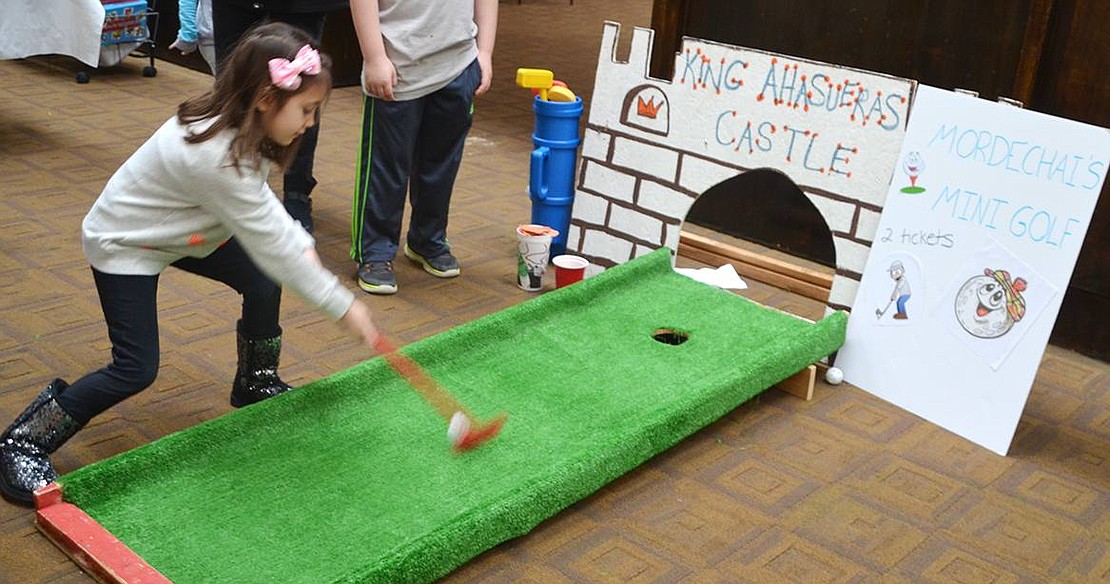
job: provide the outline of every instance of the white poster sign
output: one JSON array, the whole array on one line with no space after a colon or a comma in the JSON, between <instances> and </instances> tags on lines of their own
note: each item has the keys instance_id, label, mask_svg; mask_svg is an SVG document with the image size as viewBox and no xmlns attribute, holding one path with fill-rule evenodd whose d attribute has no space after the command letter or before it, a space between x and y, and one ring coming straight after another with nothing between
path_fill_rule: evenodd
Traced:
<instances>
[{"instance_id":1,"label":"white poster sign","mask_svg":"<svg viewBox=\"0 0 1110 584\"><path fill-rule=\"evenodd\" d=\"M882 199L905 127L914 84L910 80L821 62L686 37L681 51L676 54L674 79L668 84L659 84L643 77L644 70L600 65L590 112L590 124L621 130L648 139L664 137L668 147L747 168L774 168L788 174L798 185L835 192L850 190L860 199L877 205Z\"/></svg>"},{"instance_id":2,"label":"white poster sign","mask_svg":"<svg viewBox=\"0 0 1110 584\"><path fill-rule=\"evenodd\" d=\"M1109 130L919 84L912 106L906 136L849 322L846 343L835 360L849 382L1004 456L1009 448L1059 309L1106 175L1110 150Z\"/></svg>"}]
</instances>

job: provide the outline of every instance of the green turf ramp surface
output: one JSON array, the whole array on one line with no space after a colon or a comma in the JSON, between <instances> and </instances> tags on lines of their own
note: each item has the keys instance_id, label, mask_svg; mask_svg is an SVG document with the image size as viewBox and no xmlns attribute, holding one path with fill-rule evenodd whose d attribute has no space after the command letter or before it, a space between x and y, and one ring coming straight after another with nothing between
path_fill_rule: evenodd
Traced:
<instances>
[{"instance_id":1,"label":"green turf ramp surface","mask_svg":"<svg viewBox=\"0 0 1110 584\"><path fill-rule=\"evenodd\" d=\"M484 420L504 411L510 416L499 438L462 456L449 450L445 421L378 357L268 401L233 412L65 475L61 480L67 497L176 584L231 582L430 582L491 547L519 535L715 420L763 390L838 349L843 342L847 315L836 312L813 324L673 273L668 249L661 249L587 279L405 347L403 351ZM669 328L689 335L683 344L660 343L652 334Z\"/></svg>"}]
</instances>

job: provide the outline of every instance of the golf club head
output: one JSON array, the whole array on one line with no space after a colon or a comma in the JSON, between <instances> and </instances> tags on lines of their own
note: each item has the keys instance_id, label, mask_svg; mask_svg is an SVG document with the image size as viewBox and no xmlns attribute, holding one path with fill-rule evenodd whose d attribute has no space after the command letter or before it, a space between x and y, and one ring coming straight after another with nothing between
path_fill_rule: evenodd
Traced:
<instances>
[{"instance_id":1,"label":"golf club head","mask_svg":"<svg viewBox=\"0 0 1110 584\"><path fill-rule=\"evenodd\" d=\"M473 449L492 439L498 435L507 418L506 414L502 414L488 423L483 425L477 425L471 426L461 433L452 443L452 449L457 452L461 452Z\"/></svg>"}]
</instances>

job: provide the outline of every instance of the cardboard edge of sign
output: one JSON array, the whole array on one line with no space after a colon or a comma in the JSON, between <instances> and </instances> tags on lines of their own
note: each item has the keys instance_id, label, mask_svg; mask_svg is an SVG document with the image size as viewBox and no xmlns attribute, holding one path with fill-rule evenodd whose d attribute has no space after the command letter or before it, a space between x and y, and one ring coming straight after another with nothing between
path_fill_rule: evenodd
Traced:
<instances>
[{"instance_id":1,"label":"cardboard edge of sign","mask_svg":"<svg viewBox=\"0 0 1110 584\"><path fill-rule=\"evenodd\" d=\"M170 580L147 563L136 553L73 503L64 502L62 486L56 482L50 484L34 493L36 511L35 520L36 527L56 546L88 574L99 582L106 584L173 584Z\"/></svg>"}]
</instances>

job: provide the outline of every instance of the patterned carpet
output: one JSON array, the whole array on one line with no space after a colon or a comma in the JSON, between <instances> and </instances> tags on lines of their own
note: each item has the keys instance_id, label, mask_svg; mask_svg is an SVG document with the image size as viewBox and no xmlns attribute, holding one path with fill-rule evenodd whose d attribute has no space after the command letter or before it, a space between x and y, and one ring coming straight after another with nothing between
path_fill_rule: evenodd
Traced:
<instances>
[{"instance_id":1,"label":"patterned carpet","mask_svg":"<svg viewBox=\"0 0 1110 584\"><path fill-rule=\"evenodd\" d=\"M680 582L692 584L750 582L1110 582L1110 365L1049 346L1008 457L998 456L852 387L820 384L811 403L775 391L764 394L548 521L526 536L496 547L445 578L444 582ZM109 347L78 234L81 218L113 170L165 119L184 96L204 91L210 77L160 62L157 78L142 78L143 59L95 73L88 86L73 83L74 65L62 58L0 62L0 325L0 418L5 426L54 375L71 379L104 363ZM531 298L515 286L514 226L529 216L525 190L532 119L528 97L511 83L517 66L550 67L589 101L602 18L649 27L651 3L645 0L585 1L502 2L493 91L479 101L452 209L451 240L464 268L462 278L438 281L403 259L397 263L400 294L369 300L381 325L403 342L414 341ZM155 386L97 418L53 458L61 471L69 471L225 413L235 359L233 324L239 310L233 292L172 270L160 280L162 368ZM316 221L319 250L325 264L345 277L354 277L347 251L360 97L354 88L336 90L324 115L317 162ZM294 384L322 377L366 359L363 349L297 299L287 295L282 311L286 337L282 374ZM34 529L30 511L0 502L0 583L90 583L81 570ZM821 308L780 291L755 285L744 295L801 313Z\"/></svg>"}]
</instances>

